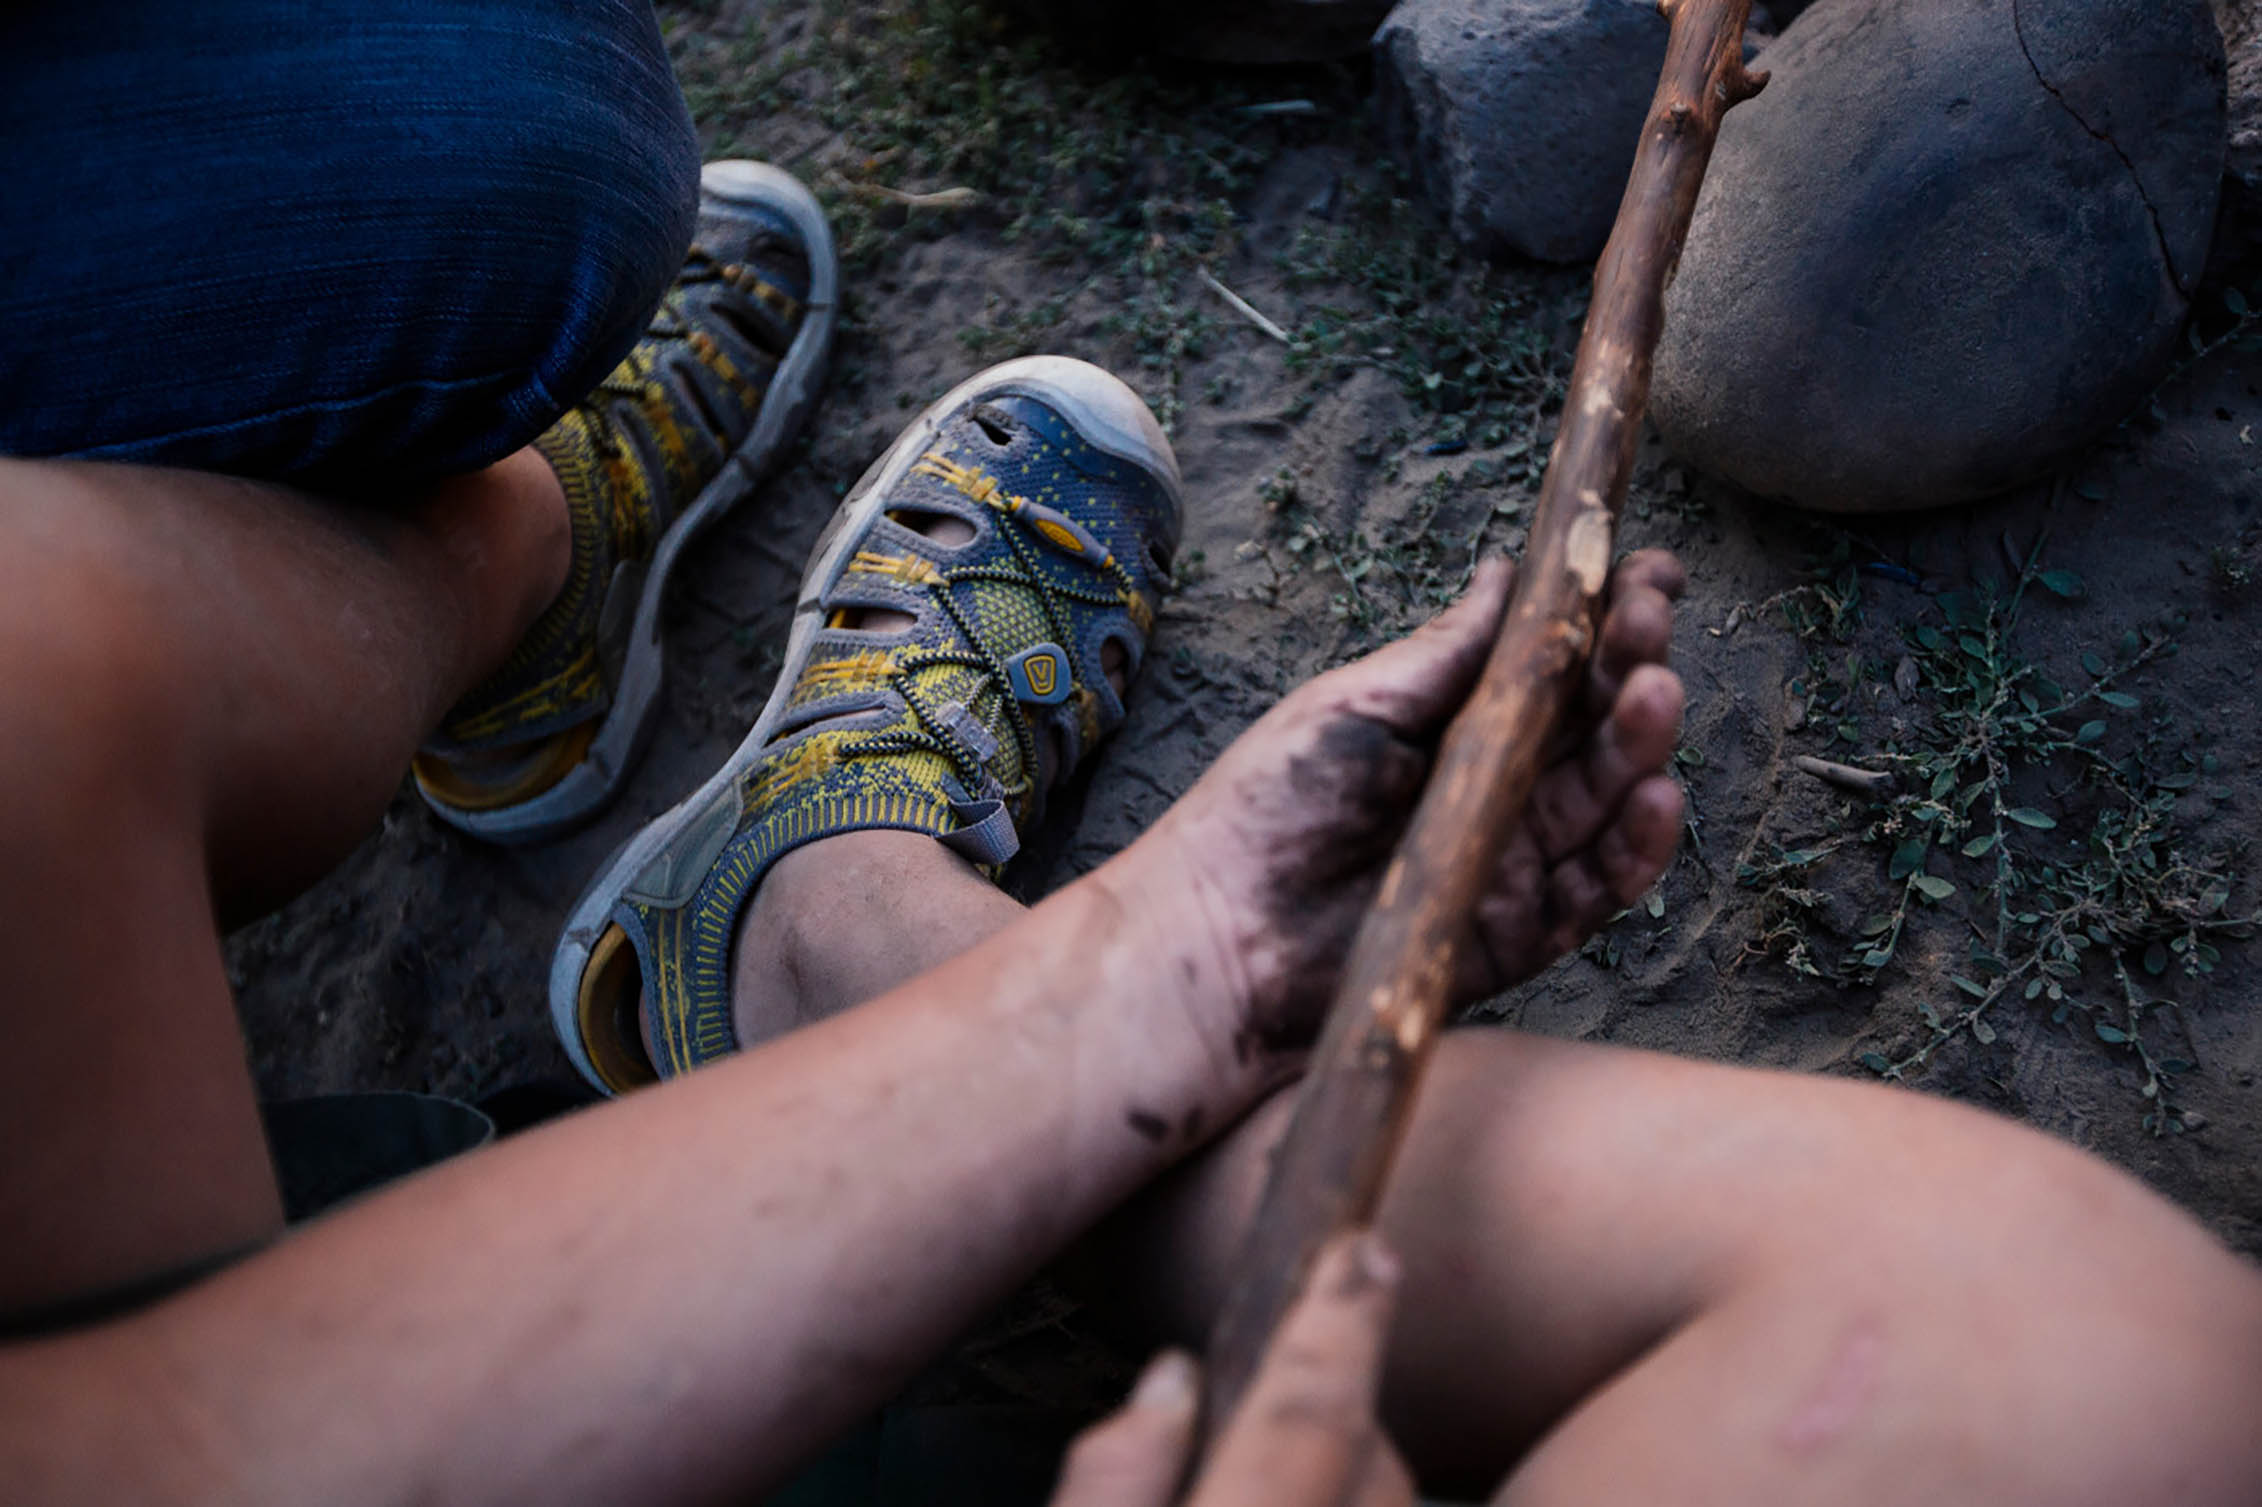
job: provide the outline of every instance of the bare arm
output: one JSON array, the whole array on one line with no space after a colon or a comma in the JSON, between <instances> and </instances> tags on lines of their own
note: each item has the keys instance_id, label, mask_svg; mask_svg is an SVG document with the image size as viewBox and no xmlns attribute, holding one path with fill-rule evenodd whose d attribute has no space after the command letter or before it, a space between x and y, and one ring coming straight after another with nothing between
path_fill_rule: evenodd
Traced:
<instances>
[{"instance_id":1,"label":"bare arm","mask_svg":"<svg viewBox=\"0 0 2262 1507\"><path fill-rule=\"evenodd\" d=\"M1506 572L1486 570L1463 605L1417 635L1299 690L1250 731L1144 840L968 952L873 1002L752 1052L434 1170L327 1219L141 1317L0 1354L0 1477L27 1502L702 1501L768 1484L890 1393L924 1357L1157 1172L1224 1127L1292 1069L1351 926L1421 785L1431 741L1474 677L1505 597ZM1679 825L1679 792L1658 773L1678 733L1679 687L1661 668L1677 568L1654 556L1625 568L1599 672L1605 718L1548 775L1532 825L1502 854L1471 991L1532 972L1649 886L1669 856Z\"/></svg>"},{"instance_id":2,"label":"bare arm","mask_svg":"<svg viewBox=\"0 0 2262 1507\"><path fill-rule=\"evenodd\" d=\"M39 1483L22 1500L359 1502L401 1500L663 1501L765 1483L900 1385L905 1371L1185 1147L1132 1129L1131 1110L1179 1125L1197 1109L1215 1126L1242 1110L1261 1085L1254 1071L1220 1072L1200 1035L1154 1003L1182 988L1184 956L1141 921L1169 913L1110 873L1074 886L987 943L887 998L671 1085L575 1116L419 1178L326 1220L140 1319L0 1356L0 1419Z\"/></svg>"}]
</instances>

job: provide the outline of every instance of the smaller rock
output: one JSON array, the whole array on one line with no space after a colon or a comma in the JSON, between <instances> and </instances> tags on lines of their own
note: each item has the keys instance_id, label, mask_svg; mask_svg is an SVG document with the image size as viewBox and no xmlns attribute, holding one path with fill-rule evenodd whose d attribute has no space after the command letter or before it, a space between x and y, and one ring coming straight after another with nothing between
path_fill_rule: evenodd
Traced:
<instances>
[{"instance_id":1,"label":"smaller rock","mask_svg":"<svg viewBox=\"0 0 2262 1507\"><path fill-rule=\"evenodd\" d=\"M1599 255L1611 229L1663 60L1669 29L1652 0L1401 0L1374 38L1377 104L1393 147L1412 167L1459 240L1483 254L1576 263Z\"/></svg>"}]
</instances>

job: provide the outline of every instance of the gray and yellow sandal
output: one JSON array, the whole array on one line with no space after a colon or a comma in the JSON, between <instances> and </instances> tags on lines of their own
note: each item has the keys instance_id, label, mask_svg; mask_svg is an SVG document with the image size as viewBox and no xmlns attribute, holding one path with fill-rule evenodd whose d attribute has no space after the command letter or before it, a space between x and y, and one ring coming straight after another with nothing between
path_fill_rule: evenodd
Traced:
<instances>
[{"instance_id":1,"label":"gray and yellow sandal","mask_svg":"<svg viewBox=\"0 0 2262 1507\"><path fill-rule=\"evenodd\" d=\"M701 788L630 841L600 873L574 909L555 953L549 991L554 1022L569 1055L592 1084L615 1094L736 1050L730 984L733 939L745 907L772 863L796 847L838 833L884 827L928 834L994 875L1044 809L1047 768L1056 786L1124 717L1103 666L1138 668L1180 531L1182 483L1168 442L1141 400L1115 377L1080 361L1040 356L1003 364L966 381L927 410L861 478L819 540L804 577L778 686L742 745Z\"/></svg>"},{"instance_id":2,"label":"gray and yellow sandal","mask_svg":"<svg viewBox=\"0 0 2262 1507\"><path fill-rule=\"evenodd\" d=\"M598 388L535 441L564 488L572 523L572 561L565 589L499 671L457 705L413 764L426 803L450 825L493 842L520 843L551 837L590 818L616 794L654 725L664 664L660 607L670 574L692 540L753 491L797 434L820 394L836 317L839 268L825 217L811 194L789 175L764 163L724 160L703 168L698 229L682 271L635 349Z\"/></svg>"}]
</instances>

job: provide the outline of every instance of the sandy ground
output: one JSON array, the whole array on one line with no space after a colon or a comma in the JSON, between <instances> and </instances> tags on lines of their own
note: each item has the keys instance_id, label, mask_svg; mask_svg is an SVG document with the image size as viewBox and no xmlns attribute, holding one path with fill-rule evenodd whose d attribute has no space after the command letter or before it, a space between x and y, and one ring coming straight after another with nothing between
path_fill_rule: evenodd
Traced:
<instances>
[{"instance_id":1,"label":"sandy ground","mask_svg":"<svg viewBox=\"0 0 2262 1507\"><path fill-rule=\"evenodd\" d=\"M2177 375L2143 414L2058 476L1987 505L1835 528L1687 474L1650 443L1628 507L1623 543L1676 549L1692 573L1675 644L1691 705L1682 768L1692 801L1691 839L1658 891L1598 943L1482 1013L1525 1030L1801 1071L1863 1077L1927 1043L1929 1008L1953 1029L1906 1083L2015 1115L2128 1167L2242 1249L2262 1255L2262 955L2227 920L2262 904L2247 846L2262 798L2254 662L2262 583L2246 579L2259 530L2262 355L2229 342ZM446 832L406 796L330 880L232 941L231 960L262 1088L276 1096L358 1086L413 1086L468 1097L570 1072L549 1034L542 994L552 937L584 878L611 848L700 779L737 741L770 690L799 565L835 501L916 407L990 360L1035 345L1110 365L1159 403L1176 397L1175 440L1191 496L1185 584L1162 615L1126 731L1099 758L1080 809L1045 839L1016 882L1036 895L1094 865L1138 833L1239 730L1295 683L1417 621L1458 581L1472 550L1518 545L1552 416L1454 435L1378 361L1306 362L1190 282L1180 301L1203 335L1157 363L1151 338L1123 327L1120 285L1045 256L980 210L867 226L833 387L804 450L691 564L670 609L671 679L655 751L617 810L573 840L526 853L486 850ZM2137 705L2069 714L2161 804L2152 866L2199 873L2212 971L2152 945L2092 947L2061 991L2077 1004L2061 1024L2019 977L1973 1022L1955 1023L1994 983L1971 949L1993 946L1995 856L1927 860L1956 890L1936 903L1910 894L1890 858L1915 820L1797 773L1800 753L1888 769L1941 741L1942 672L1914 633L1960 636L1943 595L2009 579L2028 558L2081 578L2075 597L2034 585L2000 649L2070 688L2139 654L2152 657L2114 684ZM1339 221L1348 195L1378 173L1353 70L1316 76L1219 75L1236 99L1319 94L1317 115L1255 119L1217 275L1292 331L1344 294L1288 277L1280 262L1300 232ZM782 6L786 23L749 38L742 9L668 14L712 145L768 153L815 181L858 159L836 116L795 92L718 103L713 84L766 59L815 23ZM2117 800L2063 755L2013 776L2020 808L2053 814L2053 829L2014 826L2021 875L2079 869L2090 824ZM1498 273L1550 371L1565 367L1583 302L1583 272L1528 268ZM2173 1001L2141 1012L2140 1037L2153 1063L2182 1063L2151 1096L2134 1046L2116 956L2139 998ZM1862 968L1864 925L1905 896L1909 912L1891 961ZM976 355L972 336L1034 309L1056 317L1036 338ZM1840 632L1814 626L1847 585L1857 599ZM1039 1301L1005 1338L1052 1329L1056 1310Z\"/></svg>"}]
</instances>

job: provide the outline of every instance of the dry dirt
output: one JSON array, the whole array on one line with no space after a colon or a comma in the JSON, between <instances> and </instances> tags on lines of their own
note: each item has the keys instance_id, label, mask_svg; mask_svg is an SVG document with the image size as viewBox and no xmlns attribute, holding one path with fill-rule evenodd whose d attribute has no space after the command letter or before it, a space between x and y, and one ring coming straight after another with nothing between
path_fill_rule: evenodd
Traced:
<instances>
[{"instance_id":1,"label":"dry dirt","mask_svg":"<svg viewBox=\"0 0 2262 1507\"><path fill-rule=\"evenodd\" d=\"M829 392L804 451L702 550L675 594L667 707L652 756L616 811L575 839L526 853L485 849L444 831L408 797L325 884L232 941L231 958L261 1086L275 1096L359 1086L409 1086L475 1099L515 1083L572 1077L544 1017L544 978L553 936L583 879L615 844L685 791L734 745L770 690L799 564L836 500L915 408L988 361L1037 345L1117 369L1158 403L1175 396L1175 444L1188 481L1187 580L1162 616L1126 730L1100 757L1081 807L1018 878L1033 896L1092 866L1137 834L1233 736L1290 686L1421 618L1477 547L1516 547L1553 420L1547 402L1453 450L1453 419L1411 397L1386 357L1304 363L1190 279L1173 305L1199 336L1173 347L1123 323L1123 278L1060 257L984 209L874 213L842 180L882 172L806 74L750 99L726 87L839 15L782 4L751 34L760 8L667 12L712 147L771 155L859 217L853 303ZM2066 686L2086 684L2082 654L2119 662L2131 631L2173 643L2123 684L2141 705L2115 713L2101 747L2170 774L2175 835L2157 853L2209 864L2229 881L2218 917L2262 904L2246 845L2262 812L2262 718L2255 673L2262 581L2246 579L2262 517L2262 355L2233 341L2190 364L2142 414L2063 475L1986 505L1836 528L1686 474L1652 443L1641 459L1623 542L1674 548L1691 570L1674 649L1691 701L1682 771L1692 799L1691 838L1652 903L1488 1012L1526 1030L1806 1072L1864 1076L1924 1043L1923 1011L1969 1007L1970 941L1992 930L1991 862L1935 857L1954 895L1913 905L1906 936L1871 982L1847 964L1867 916L1892 902L1887 842L1862 841L1881 811L1792 769L1801 752L1862 764L1925 745L1941 693L1912 660L1911 629L1948 631L1940 593L2009 578L2028 554L2083 581L2077 599L2031 588L2010 645ZM2221 930L2212 973L2122 958L2141 994L2170 998L2142 1026L2153 1057L2190 1063L2167 1087L2178 1114L2159 1115L2134 1051L2011 991L1988 1008L1988 1045L1960 1030L1908 1084L2009 1113L2126 1166L2248 1253L2262 1254L2262 951ZM1209 262L1217 276L1300 337L1332 294L1282 271L1299 230L1325 230L1379 173L1353 70L1179 78L1238 100L1315 99L1315 113L1241 117L1251 162L1229 188L1236 216ZM2020 802L2059 815L2055 831L2019 830L2024 865L2073 864L2100 797L2065 758L2017 777ZM1497 275L1558 373L1575 338L1584 273L1523 267ZM1829 978L1806 977L1785 964L1784 887L1808 890L1807 954ZM2126 1004L2108 962L2093 962L2068 991L2113 1021ZM1844 637L1793 625L1844 582L1859 590ZM1784 851L1837 847L1787 880L1739 882ZM1417 209L1403 208L1407 234L1433 234ZM1032 336L1014 315L1058 314Z\"/></svg>"}]
</instances>

